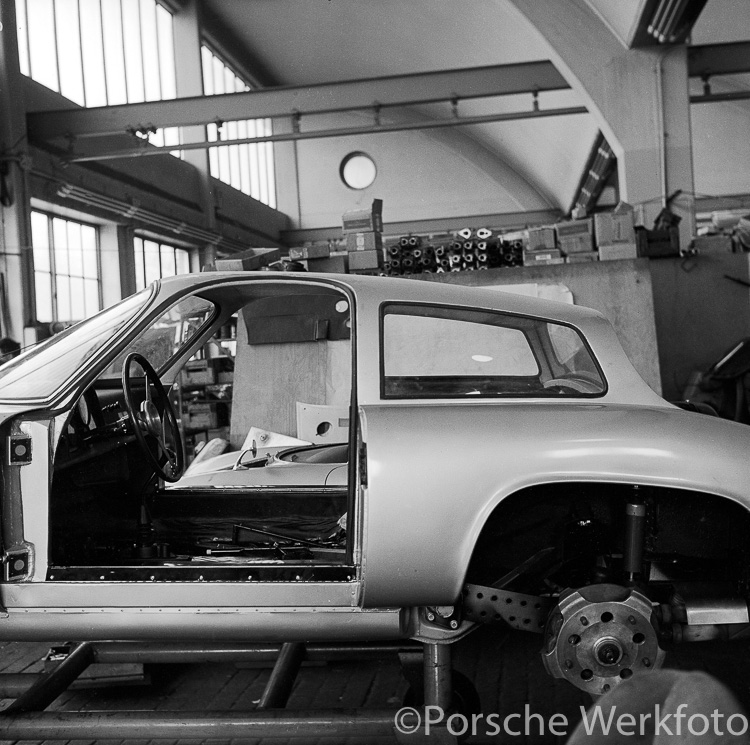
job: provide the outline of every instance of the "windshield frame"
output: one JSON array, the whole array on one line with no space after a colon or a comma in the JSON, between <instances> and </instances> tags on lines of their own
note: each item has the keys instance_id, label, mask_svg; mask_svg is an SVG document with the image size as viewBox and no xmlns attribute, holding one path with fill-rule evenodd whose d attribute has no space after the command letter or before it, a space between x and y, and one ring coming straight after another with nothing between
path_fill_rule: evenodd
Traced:
<instances>
[{"instance_id":1,"label":"windshield frame","mask_svg":"<svg viewBox=\"0 0 750 745\"><path fill-rule=\"evenodd\" d=\"M53 336L37 345L0 367L0 403L7 403L29 405L46 405L53 401L67 388L73 385L82 377L86 376L92 367L97 365L110 351L124 334L127 335L149 311L159 291L160 282L156 281L146 288L125 298L89 319L79 322L57 335ZM70 343L69 339L98 320L101 321L101 316L109 313L140 295L144 296L141 305L134 308L129 319L125 320L113 334L110 328L108 337L85 362L77 367L74 372L55 383L55 387L37 396L12 396L4 395L3 384L3 373L22 368L28 362L59 344ZM105 331L101 331L95 338L100 338ZM1 369L7 365L7 370Z\"/></svg>"}]
</instances>

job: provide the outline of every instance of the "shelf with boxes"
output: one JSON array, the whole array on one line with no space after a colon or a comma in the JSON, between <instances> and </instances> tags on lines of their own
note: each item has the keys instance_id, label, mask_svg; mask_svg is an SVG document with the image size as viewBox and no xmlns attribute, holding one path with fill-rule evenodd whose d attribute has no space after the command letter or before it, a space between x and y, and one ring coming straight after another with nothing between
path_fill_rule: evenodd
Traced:
<instances>
[{"instance_id":1,"label":"shelf with boxes","mask_svg":"<svg viewBox=\"0 0 750 745\"><path fill-rule=\"evenodd\" d=\"M192 456L200 444L215 438L228 439L233 398L234 368L234 358L227 355L189 360L181 374L179 384L179 412L186 439L186 446L188 457Z\"/></svg>"}]
</instances>

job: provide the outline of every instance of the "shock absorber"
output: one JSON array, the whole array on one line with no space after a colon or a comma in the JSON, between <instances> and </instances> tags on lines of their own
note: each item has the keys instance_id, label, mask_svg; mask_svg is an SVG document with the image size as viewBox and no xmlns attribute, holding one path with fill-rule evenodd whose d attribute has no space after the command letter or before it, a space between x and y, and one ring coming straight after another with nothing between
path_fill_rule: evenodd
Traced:
<instances>
[{"instance_id":1,"label":"shock absorber","mask_svg":"<svg viewBox=\"0 0 750 745\"><path fill-rule=\"evenodd\" d=\"M635 584L635 577L642 572L643 557L646 531L646 504L638 486L634 486L632 494L627 500L625 508L625 540L623 554L623 570L626 581L629 585Z\"/></svg>"}]
</instances>

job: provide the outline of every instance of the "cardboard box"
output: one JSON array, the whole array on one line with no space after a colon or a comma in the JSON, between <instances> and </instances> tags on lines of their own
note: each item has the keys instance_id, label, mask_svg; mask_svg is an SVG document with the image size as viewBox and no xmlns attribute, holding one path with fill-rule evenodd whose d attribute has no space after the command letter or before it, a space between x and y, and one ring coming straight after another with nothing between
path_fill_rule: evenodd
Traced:
<instances>
[{"instance_id":1,"label":"cardboard box","mask_svg":"<svg viewBox=\"0 0 750 745\"><path fill-rule=\"evenodd\" d=\"M351 233L346 235L346 250L350 252L376 250L382 250L382 234L378 232L369 231L371 232L365 232Z\"/></svg>"},{"instance_id":2,"label":"cardboard box","mask_svg":"<svg viewBox=\"0 0 750 745\"><path fill-rule=\"evenodd\" d=\"M528 234L527 245L529 251L538 251L557 248L556 236L554 227L539 227L537 228L528 228ZM506 235L501 237L506 240Z\"/></svg>"},{"instance_id":3,"label":"cardboard box","mask_svg":"<svg viewBox=\"0 0 750 745\"><path fill-rule=\"evenodd\" d=\"M560 264L565 263L561 253L557 248L552 250L540 251L524 251L523 262L525 266L545 265L554 264Z\"/></svg>"},{"instance_id":4,"label":"cardboard box","mask_svg":"<svg viewBox=\"0 0 750 745\"><path fill-rule=\"evenodd\" d=\"M381 250L377 249L372 250L356 251L349 254L349 272L376 270L382 267L383 263L383 254Z\"/></svg>"},{"instance_id":5,"label":"cardboard box","mask_svg":"<svg viewBox=\"0 0 750 745\"><path fill-rule=\"evenodd\" d=\"M599 255L595 250L590 252L582 253L575 253L571 254L564 259L566 264L587 263L599 260Z\"/></svg>"},{"instance_id":6,"label":"cardboard box","mask_svg":"<svg viewBox=\"0 0 750 745\"><path fill-rule=\"evenodd\" d=\"M733 246L731 236L723 234L715 235L698 236L692 240L691 247L701 253L724 253L733 251Z\"/></svg>"},{"instance_id":7,"label":"cardboard box","mask_svg":"<svg viewBox=\"0 0 750 745\"><path fill-rule=\"evenodd\" d=\"M215 383L215 371L209 360L206 359L202 360L196 360L188 362L181 374L183 386L190 387L210 385Z\"/></svg>"},{"instance_id":8,"label":"cardboard box","mask_svg":"<svg viewBox=\"0 0 750 745\"><path fill-rule=\"evenodd\" d=\"M363 209L348 211L342 216L343 234L362 232L382 232L383 228L382 215L382 200L376 198L369 209Z\"/></svg>"},{"instance_id":9,"label":"cardboard box","mask_svg":"<svg viewBox=\"0 0 750 745\"><path fill-rule=\"evenodd\" d=\"M621 243L635 243L634 210L632 206L624 202L620 202L612 212L594 214L594 229L597 246Z\"/></svg>"},{"instance_id":10,"label":"cardboard box","mask_svg":"<svg viewBox=\"0 0 750 745\"><path fill-rule=\"evenodd\" d=\"M558 247L565 256L574 253L586 252L594 250L593 225L593 221L590 217L586 219L556 224L555 228L557 236Z\"/></svg>"},{"instance_id":11,"label":"cardboard box","mask_svg":"<svg viewBox=\"0 0 750 745\"><path fill-rule=\"evenodd\" d=\"M230 258L218 259L214 262L216 271L250 271L259 269L281 258L281 251L277 248L253 248L244 252L238 253Z\"/></svg>"},{"instance_id":12,"label":"cardboard box","mask_svg":"<svg viewBox=\"0 0 750 745\"><path fill-rule=\"evenodd\" d=\"M599 259L602 261L632 259L638 258L638 251L636 242L630 243L619 243L599 246Z\"/></svg>"},{"instance_id":13,"label":"cardboard box","mask_svg":"<svg viewBox=\"0 0 750 745\"><path fill-rule=\"evenodd\" d=\"M190 404L187 409L185 417L187 429L196 429L209 430L217 427L217 416L214 404L202 403L198 404Z\"/></svg>"},{"instance_id":14,"label":"cardboard box","mask_svg":"<svg viewBox=\"0 0 750 745\"><path fill-rule=\"evenodd\" d=\"M289 259L296 261L323 258L329 257L331 252L329 245L314 245L312 246L308 246L293 248L289 248Z\"/></svg>"},{"instance_id":15,"label":"cardboard box","mask_svg":"<svg viewBox=\"0 0 750 745\"><path fill-rule=\"evenodd\" d=\"M341 253L337 253L325 258L315 259L311 259L307 261L308 270L312 272L335 273L348 273L348 262L349 254Z\"/></svg>"},{"instance_id":16,"label":"cardboard box","mask_svg":"<svg viewBox=\"0 0 750 745\"><path fill-rule=\"evenodd\" d=\"M665 230L648 230L644 228L639 228L636 232L636 242L639 256L652 258L671 257L680 256L679 234L679 230L675 225Z\"/></svg>"}]
</instances>

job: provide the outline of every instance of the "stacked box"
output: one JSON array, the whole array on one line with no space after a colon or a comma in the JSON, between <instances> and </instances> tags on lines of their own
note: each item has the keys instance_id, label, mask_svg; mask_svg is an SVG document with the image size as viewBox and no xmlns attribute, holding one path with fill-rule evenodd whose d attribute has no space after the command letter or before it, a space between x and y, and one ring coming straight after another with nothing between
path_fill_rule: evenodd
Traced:
<instances>
[{"instance_id":1,"label":"stacked box","mask_svg":"<svg viewBox=\"0 0 750 745\"><path fill-rule=\"evenodd\" d=\"M383 252L379 249L373 249L369 250L359 250L349 253L348 260L349 271L353 273L360 272L370 272L379 270L383 265Z\"/></svg>"},{"instance_id":2,"label":"stacked box","mask_svg":"<svg viewBox=\"0 0 750 745\"><path fill-rule=\"evenodd\" d=\"M699 253L724 253L733 251L733 246L731 236L724 234L707 235L694 238L692 242L691 247Z\"/></svg>"},{"instance_id":3,"label":"stacked box","mask_svg":"<svg viewBox=\"0 0 750 745\"><path fill-rule=\"evenodd\" d=\"M638 258L638 253L634 223L634 211L632 206L624 202L620 202L612 212L594 214L595 235L598 247L600 260L617 260Z\"/></svg>"},{"instance_id":4,"label":"stacked box","mask_svg":"<svg viewBox=\"0 0 750 745\"><path fill-rule=\"evenodd\" d=\"M638 251L635 243L620 243L614 244L599 246L598 252L600 261L633 259L638 258Z\"/></svg>"},{"instance_id":5,"label":"stacked box","mask_svg":"<svg viewBox=\"0 0 750 745\"><path fill-rule=\"evenodd\" d=\"M554 227L538 227L534 228L529 228L527 232L526 250L530 252L539 251L552 250L557 248L557 241Z\"/></svg>"},{"instance_id":6,"label":"stacked box","mask_svg":"<svg viewBox=\"0 0 750 745\"><path fill-rule=\"evenodd\" d=\"M191 387L210 385L215 383L215 371L213 365L206 359L189 361L185 366L181 374L182 378L182 386Z\"/></svg>"},{"instance_id":7,"label":"stacked box","mask_svg":"<svg viewBox=\"0 0 750 745\"><path fill-rule=\"evenodd\" d=\"M189 403L185 415L185 426L187 430L209 430L217 427L217 418L216 405L208 403Z\"/></svg>"},{"instance_id":8,"label":"stacked box","mask_svg":"<svg viewBox=\"0 0 750 745\"><path fill-rule=\"evenodd\" d=\"M277 248L253 248L244 252L238 253L230 258L218 259L214 262L215 267L217 271L249 271L256 270L273 262L278 261L281 257L281 251Z\"/></svg>"},{"instance_id":9,"label":"stacked box","mask_svg":"<svg viewBox=\"0 0 750 745\"><path fill-rule=\"evenodd\" d=\"M382 215L382 208L383 202L379 199L375 199L369 209L348 211L342 217L343 234L365 232L375 232L382 233L383 228Z\"/></svg>"},{"instance_id":10,"label":"stacked box","mask_svg":"<svg viewBox=\"0 0 750 745\"><path fill-rule=\"evenodd\" d=\"M315 245L293 248L289 248L289 258L293 261L303 261L313 259L325 258L331 255L330 247L327 245Z\"/></svg>"},{"instance_id":11,"label":"stacked box","mask_svg":"<svg viewBox=\"0 0 750 745\"><path fill-rule=\"evenodd\" d=\"M558 246L563 255L567 256L571 254L589 252L594 250L593 222L590 218L555 224L555 228Z\"/></svg>"},{"instance_id":12,"label":"stacked box","mask_svg":"<svg viewBox=\"0 0 750 745\"><path fill-rule=\"evenodd\" d=\"M308 271L314 272L333 273L348 273L348 254L344 253L333 253L329 256L324 258L307 259L307 265Z\"/></svg>"},{"instance_id":13,"label":"stacked box","mask_svg":"<svg viewBox=\"0 0 750 745\"><path fill-rule=\"evenodd\" d=\"M569 264L586 263L598 261L600 257L596 251L589 251L591 252L569 254L571 255L565 257L565 263Z\"/></svg>"},{"instance_id":14,"label":"stacked box","mask_svg":"<svg viewBox=\"0 0 750 745\"><path fill-rule=\"evenodd\" d=\"M364 232L350 233L346 234L346 249L348 252L382 250L382 236L380 232L370 231Z\"/></svg>"},{"instance_id":15,"label":"stacked box","mask_svg":"<svg viewBox=\"0 0 750 745\"><path fill-rule=\"evenodd\" d=\"M663 230L654 230L640 229L636 230L636 238L638 255L653 258L680 256L679 233L678 227L674 226Z\"/></svg>"},{"instance_id":16,"label":"stacked box","mask_svg":"<svg viewBox=\"0 0 750 745\"><path fill-rule=\"evenodd\" d=\"M564 264L564 259L559 249L551 249L544 251L524 251L523 260L524 266L534 266L545 265Z\"/></svg>"}]
</instances>

